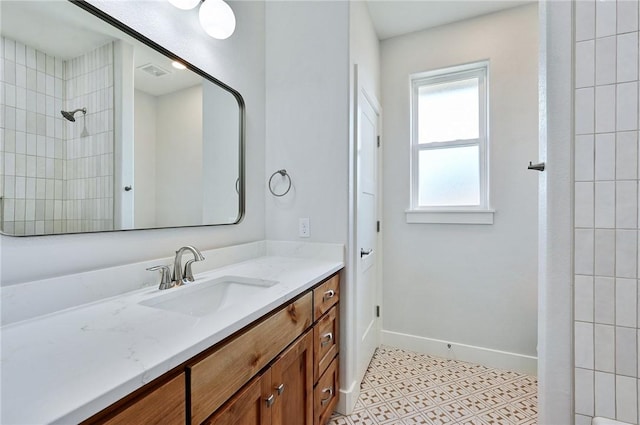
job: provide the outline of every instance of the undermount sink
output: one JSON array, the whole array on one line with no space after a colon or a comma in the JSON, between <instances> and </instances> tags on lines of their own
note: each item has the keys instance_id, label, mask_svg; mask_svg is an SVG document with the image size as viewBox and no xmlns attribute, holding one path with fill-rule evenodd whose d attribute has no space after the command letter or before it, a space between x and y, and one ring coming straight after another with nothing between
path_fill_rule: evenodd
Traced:
<instances>
[{"instance_id":1,"label":"undermount sink","mask_svg":"<svg viewBox=\"0 0 640 425\"><path fill-rule=\"evenodd\" d=\"M224 276L213 279L207 280L197 280L189 286L171 289L168 294L163 294L141 302L139 304L150 307L184 314L197 317L202 317L241 302L268 289L279 282L268 280L238 276Z\"/></svg>"}]
</instances>

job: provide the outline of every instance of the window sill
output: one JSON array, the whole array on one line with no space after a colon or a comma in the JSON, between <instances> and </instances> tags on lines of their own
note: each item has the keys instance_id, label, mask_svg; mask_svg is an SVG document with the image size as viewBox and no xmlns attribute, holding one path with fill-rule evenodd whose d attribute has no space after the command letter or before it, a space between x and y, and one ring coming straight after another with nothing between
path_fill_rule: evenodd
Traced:
<instances>
[{"instance_id":1,"label":"window sill","mask_svg":"<svg viewBox=\"0 0 640 425\"><path fill-rule=\"evenodd\" d=\"M406 222L410 224L418 224L422 223L433 224L493 224L495 210L406 210Z\"/></svg>"}]
</instances>

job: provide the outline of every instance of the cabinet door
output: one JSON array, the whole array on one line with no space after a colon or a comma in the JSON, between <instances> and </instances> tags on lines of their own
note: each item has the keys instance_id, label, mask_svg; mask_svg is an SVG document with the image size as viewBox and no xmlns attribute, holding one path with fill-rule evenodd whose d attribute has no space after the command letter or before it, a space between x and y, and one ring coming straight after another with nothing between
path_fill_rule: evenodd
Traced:
<instances>
[{"instance_id":1,"label":"cabinet door","mask_svg":"<svg viewBox=\"0 0 640 425\"><path fill-rule=\"evenodd\" d=\"M264 374L255 378L219 409L210 417L203 422L203 425L271 425L271 405L273 402L273 398L268 398L274 394L270 387L271 378L269 369Z\"/></svg>"},{"instance_id":2,"label":"cabinet door","mask_svg":"<svg viewBox=\"0 0 640 425\"><path fill-rule=\"evenodd\" d=\"M276 397L272 413L272 425L313 425L313 341L312 330L301 337L278 358L271 368L272 380L272 390Z\"/></svg>"}]
</instances>

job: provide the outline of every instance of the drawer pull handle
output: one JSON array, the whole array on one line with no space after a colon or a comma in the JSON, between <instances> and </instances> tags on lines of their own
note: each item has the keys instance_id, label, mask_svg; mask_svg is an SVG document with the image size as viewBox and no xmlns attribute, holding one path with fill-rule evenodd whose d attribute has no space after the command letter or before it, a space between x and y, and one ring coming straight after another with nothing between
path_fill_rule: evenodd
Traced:
<instances>
[{"instance_id":1,"label":"drawer pull handle","mask_svg":"<svg viewBox=\"0 0 640 425\"><path fill-rule=\"evenodd\" d=\"M321 399L321 406L325 406L333 397L333 387L327 387L329 388L325 388L320 392L325 393L329 393L329 395L327 398Z\"/></svg>"},{"instance_id":2,"label":"drawer pull handle","mask_svg":"<svg viewBox=\"0 0 640 425\"><path fill-rule=\"evenodd\" d=\"M324 293L323 300L325 301L334 297L335 293L335 291L333 290L329 290Z\"/></svg>"},{"instance_id":3,"label":"drawer pull handle","mask_svg":"<svg viewBox=\"0 0 640 425\"><path fill-rule=\"evenodd\" d=\"M284 384L281 384L275 388L277 392L278 395L281 395L284 391Z\"/></svg>"},{"instance_id":4,"label":"drawer pull handle","mask_svg":"<svg viewBox=\"0 0 640 425\"><path fill-rule=\"evenodd\" d=\"M321 347L324 347L330 344L333 340L333 334L330 332L321 336Z\"/></svg>"},{"instance_id":5,"label":"drawer pull handle","mask_svg":"<svg viewBox=\"0 0 640 425\"><path fill-rule=\"evenodd\" d=\"M271 407L274 403L275 402L275 398L273 394L270 394L265 400L267 407Z\"/></svg>"}]
</instances>

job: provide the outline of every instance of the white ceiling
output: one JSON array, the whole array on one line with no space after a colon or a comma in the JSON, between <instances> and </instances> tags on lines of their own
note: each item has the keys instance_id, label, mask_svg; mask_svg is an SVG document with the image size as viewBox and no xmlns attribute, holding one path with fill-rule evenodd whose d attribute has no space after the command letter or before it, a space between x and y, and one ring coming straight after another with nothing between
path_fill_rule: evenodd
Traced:
<instances>
[{"instance_id":1,"label":"white ceiling","mask_svg":"<svg viewBox=\"0 0 640 425\"><path fill-rule=\"evenodd\" d=\"M368 7L373 24L379 39L382 40L404 34L463 20L530 3L534 3L538 0L414 0L410 1L404 0L367 0Z\"/></svg>"},{"instance_id":2,"label":"white ceiling","mask_svg":"<svg viewBox=\"0 0 640 425\"><path fill-rule=\"evenodd\" d=\"M134 47L135 88L155 96L163 95L201 83L202 77L189 71L182 71L172 68L170 59L120 31L69 2L63 1L50 1L0 0L0 34L23 43L48 54L64 60L74 58L102 46L111 41L121 39ZM156 77L136 68L151 63L169 72L166 76Z\"/></svg>"}]
</instances>

